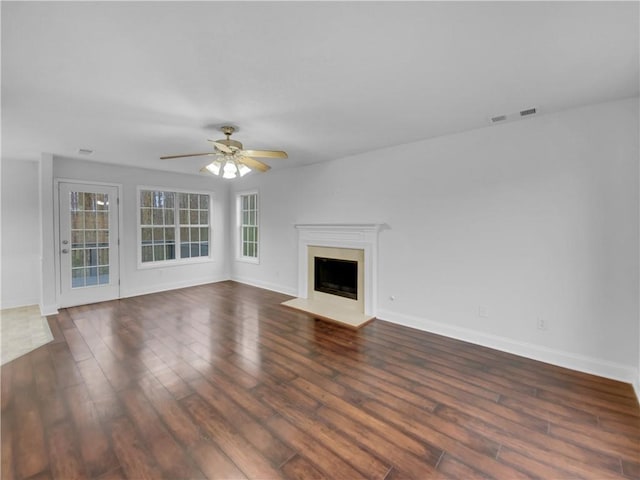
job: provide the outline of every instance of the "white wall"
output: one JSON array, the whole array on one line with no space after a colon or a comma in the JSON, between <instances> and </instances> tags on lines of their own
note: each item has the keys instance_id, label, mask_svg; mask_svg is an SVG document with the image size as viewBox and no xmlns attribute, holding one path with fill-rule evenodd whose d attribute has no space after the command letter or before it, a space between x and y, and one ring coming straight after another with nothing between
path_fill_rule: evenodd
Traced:
<instances>
[{"instance_id":1,"label":"white wall","mask_svg":"<svg viewBox=\"0 0 640 480\"><path fill-rule=\"evenodd\" d=\"M546 115L359 155L323 164L252 175L233 185L235 191L258 188L261 202L261 264L233 263L232 278L294 294L296 290L296 223L386 222L391 228L380 233L378 317L594 373L636 382L638 377L638 219L638 98L634 98ZM478 318L479 305L488 308L489 318ZM537 317L545 320L548 330L537 330Z\"/></svg>"},{"instance_id":2,"label":"white wall","mask_svg":"<svg viewBox=\"0 0 640 480\"><path fill-rule=\"evenodd\" d=\"M1 172L1 233L2 237L1 258L2 285L0 298L1 308L11 308L21 306L38 304L40 296L40 239L38 162L3 159L0 166Z\"/></svg>"},{"instance_id":3,"label":"white wall","mask_svg":"<svg viewBox=\"0 0 640 480\"><path fill-rule=\"evenodd\" d=\"M120 253L122 257L121 268L121 297L125 297L222 280L229 278L229 263L227 257L227 228L229 208L228 201L228 186L220 180L214 178L105 164L55 157L54 161L53 178L123 184L123 191L120 200L123 212ZM138 185L211 192L213 201L211 250L212 262L139 269L137 265L137 224L136 189Z\"/></svg>"}]
</instances>

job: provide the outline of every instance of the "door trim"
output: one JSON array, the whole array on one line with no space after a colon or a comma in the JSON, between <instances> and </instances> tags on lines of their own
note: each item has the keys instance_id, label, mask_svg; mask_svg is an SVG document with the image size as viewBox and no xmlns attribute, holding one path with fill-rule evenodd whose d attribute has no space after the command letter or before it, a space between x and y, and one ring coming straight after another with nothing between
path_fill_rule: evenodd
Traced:
<instances>
[{"instance_id":1,"label":"door trim","mask_svg":"<svg viewBox=\"0 0 640 480\"><path fill-rule=\"evenodd\" d=\"M117 189L118 200L117 201L118 225L119 244L118 255L118 293L117 298L121 298L121 281L123 269L123 256L121 252L123 245L122 238L124 229L123 218L123 184L107 182L102 182L72 178L60 178L56 177L54 180L53 198L54 220L54 261L56 285L55 284L56 302L58 308L67 308L60 306L60 300L62 284L60 257L59 253L61 248L60 231L60 183L66 183L84 185L91 185L113 187Z\"/></svg>"}]
</instances>

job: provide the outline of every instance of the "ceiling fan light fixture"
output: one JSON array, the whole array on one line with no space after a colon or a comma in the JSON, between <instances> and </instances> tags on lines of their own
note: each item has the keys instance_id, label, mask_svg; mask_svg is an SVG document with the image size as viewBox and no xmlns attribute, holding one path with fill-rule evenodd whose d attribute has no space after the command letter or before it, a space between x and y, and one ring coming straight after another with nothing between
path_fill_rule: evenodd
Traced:
<instances>
[{"instance_id":1,"label":"ceiling fan light fixture","mask_svg":"<svg viewBox=\"0 0 640 480\"><path fill-rule=\"evenodd\" d=\"M234 161L228 160L227 160L224 165L222 169L222 177L226 179L231 179L236 178L237 175L238 177L238 169Z\"/></svg>"},{"instance_id":2,"label":"ceiling fan light fixture","mask_svg":"<svg viewBox=\"0 0 640 480\"><path fill-rule=\"evenodd\" d=\"M245 165L241 163L239 163L238 166L238 170L240 174L241 178L242 177L248 173L251 172L251 169Z\"/></svg>"},{"instance_id":3,"label":"ceiling fan light fixture","mask_svg":"<svg viewBox=\"0 0 640 480\"><path fill-rule=\"evenodd\" d=\"M206 169L211 173L215 175L219 175L220 173L221 168L222 164L219 160L214 160L213 162L206 166Z\"/></svg>"}]
</instances>

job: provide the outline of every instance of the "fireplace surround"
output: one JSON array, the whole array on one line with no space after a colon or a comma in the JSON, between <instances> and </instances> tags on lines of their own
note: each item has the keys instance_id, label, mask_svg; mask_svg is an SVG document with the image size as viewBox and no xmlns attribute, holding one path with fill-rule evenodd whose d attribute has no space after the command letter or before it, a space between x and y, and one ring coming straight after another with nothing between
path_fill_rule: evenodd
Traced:
<instances>
[{"instance_id":1,"label":"fireplace surround","mask_svg":"<svg viewBox=\"0 0 640 480\"><path fill-rule=\"evenodd\" d=\"M375 318L377 310L377 264L378 234L383 224L295 224L298 234L298 298L282 303L288 306L312 313L322 318L340 323L353 328L358 328ZM357 299L347 298L329 293L316 291L314 287L315 273L315 259L317 257L357 262L358 290L356 295Z\"/></svg>"}]
</instances>

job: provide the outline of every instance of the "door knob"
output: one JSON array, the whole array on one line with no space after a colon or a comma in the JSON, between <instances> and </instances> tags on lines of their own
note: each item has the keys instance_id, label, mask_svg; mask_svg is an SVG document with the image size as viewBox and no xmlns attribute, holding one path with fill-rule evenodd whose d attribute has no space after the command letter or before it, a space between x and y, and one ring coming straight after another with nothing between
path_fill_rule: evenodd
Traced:
<instances>
[{"instance_id":1,"label":"door knob","mask_svg":"<svg viewBox=\"0 0 640 480\"><path fill-rule=\"evenodd\" d=\"M69 243L68 240L64 240L61 242L65 245Z\"/></svg>"},{"instance_id":2,"label":"door knob","mask_svg":"<svg viewBox=\"0 0 640 480\"><path fill-rule=\"evenodd\" d=\"M62 249L62 253L66 254L70 251L69 250L65 248L66 249Z\"/></svg>"}]
</instances>

